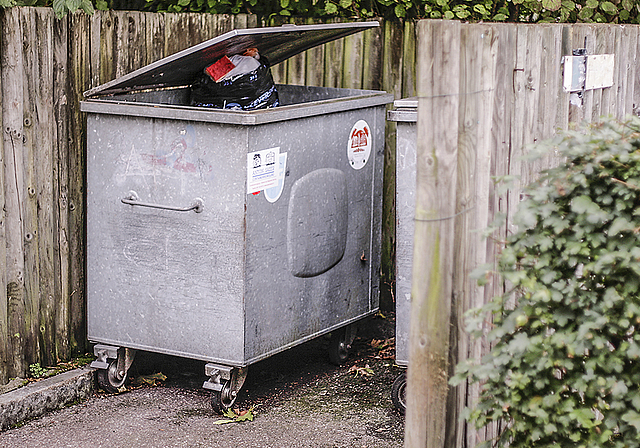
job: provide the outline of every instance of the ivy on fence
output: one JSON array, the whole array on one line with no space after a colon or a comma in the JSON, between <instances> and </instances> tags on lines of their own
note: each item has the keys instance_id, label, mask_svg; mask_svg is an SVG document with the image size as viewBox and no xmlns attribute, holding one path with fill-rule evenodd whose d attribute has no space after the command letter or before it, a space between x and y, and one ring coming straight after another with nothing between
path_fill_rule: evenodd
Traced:
<instances>
[{"instance_id":1,"label":"ivy on fence","mask_svg":"<svg viewBox=\"0 0 640 448\"><path fill-rule=\"evenodd\" d=\"M15 6L52 6L58 18L79 9L91 15L95 9L103 10L114 9L142 9L154 12L192 12L218 14L235 14L246 13L255 14L265 21L277 16L297 16L319 18L337 17L355 19L378 17L402 19L420 19L424 18L468 21L515 22L540 23L550 22L579 23L640 23L640 0L616 0L612 1L582 0L577 1L567 0L136 0L128 2L120 0L0 0L0 9Z\"/></svg>"}]
</instances>

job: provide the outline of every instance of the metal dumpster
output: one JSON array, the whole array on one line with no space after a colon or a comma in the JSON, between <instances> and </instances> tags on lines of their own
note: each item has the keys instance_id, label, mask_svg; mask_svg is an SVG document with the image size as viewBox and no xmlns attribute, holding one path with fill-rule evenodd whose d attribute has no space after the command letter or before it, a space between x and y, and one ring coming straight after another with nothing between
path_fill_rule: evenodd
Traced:
<instances>
[{"instance_id":1,"label":"metal dumpster","mask_svg":"<svg viewBox=\"0 0 640 448\"><path fill-rule=\"evenodd\" d=\"M416 178L417 120L417 113L418 103L417 98L409 98L394 101L394 108L388 111L388 120L397 123L396 140L396 296L396 363L401 366L407 366L409 359L409 331L414 230ZM403 373L396 378L392 387L392 400L394 404L400 411L404 412L406 405L406 374Z\"/></svg>"},{"instance_id":2,"label":"metal dumpster","mask_svg":"<svg viewBox=\"0 0 640 448\"><path fill-rule=\"evenodd\" d=\"M347 355L355 323L378 310L379 290L381 199L386 104L394 98L385 92L289 85L277 85L281 106L256 112L189 107L189 82L217 59L255 46L273 65L314 46L379 25L375 22L238 29L197 45L86 92L80 109L87 114L87 288L88 338L94 342L99 381L105 389L122 387L136 349L207 361L205 388L212 390L213 408L222 412L233 404L250 364L331 331L331 360L340 361Z\"/></svg>"}]
</instances>

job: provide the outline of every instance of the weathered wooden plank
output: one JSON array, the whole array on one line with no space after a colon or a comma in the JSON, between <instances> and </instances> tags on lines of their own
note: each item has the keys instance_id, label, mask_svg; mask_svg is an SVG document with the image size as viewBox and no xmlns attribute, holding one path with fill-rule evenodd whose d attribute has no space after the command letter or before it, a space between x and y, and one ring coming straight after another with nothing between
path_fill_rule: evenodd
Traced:
<instances>
[{"instance_id":1,"label":"weathered wooden plank","mask_svg":"<svg viewBox=\"0 0 640 448\"><path fill-rule=\"evenodd\" d=\"M344 39L339 39L325 44L324 73L324 87L342 87L342 75L344 51ZM336 19L329 21L329 23L335 23L340 21Z\"/></svg>"},{"instance_id":2,"label":"weathered wooden plank","mask_svg":"<svg viewBox=\"0 0 640 448\"><path fill-rule=\"evenodd\" d=\"M286 84L288 79L288 66L287 61L283 61L271 67L272 75L276 84ZM273 17L269 22L269 26L273 27L276 26L280 26L286 22L283 17Z\"/></svg>"},{"instance_id":3,"label":"weathered wooden plank","mask_svg":"<svg viewBox=\"0 0 640 448\"><path fill-rule=\"evenodd\" d=\"M632 96L633 102L633 114L640 117L640 75L634 64L635 76L633 76L633 92ZM630 45L632 45L637 56L640 56L640 32L637 27L633 27L636 31L633 41L630 42Z\"/></svg>"},{"instance_id":4,"label":"weathered wooden plank","mask_svg":"<svg viewBox=\"0 0 640 448\"><path fill-rule=\"evenodd\" d=\"M572 38L573 42L572 48L575 49L586 48L587 54L595 54L596 48L596 39L595 26L590 24L575 24ZM586 90L582 96L582 106L577 106L578 110L573 111L573 106L570 110L572 121L579 124L582 121L590 122L593 116L594 104L594 90Z\"/></svg>"},{"instance_id":5,"label":"weathered wooden plank","mask_svg":"<svg viewBox=\"0 0 640 448\"><path fill-rule=\"evenodd\" d=\"M395 176L396 156L396 127L394 122L387 122L385 137L386 138L384 165L383 192L381 263L382 277L381 284L392 285L395 279L395 267L392 261L395 256L395 194L396 180ZM401 84L402 62L402 45L403 39L402 26L393 21L384 21L382 35L384 39L382 53L382 73L380 85L382 90L393 93L396 99L401 98L402 92Z\"/></svg>"},{"instance_id":6,"label":"weathered wooden plank","mask_svg":"<svg viewBox=\"0 0 640 448\"><path fill-rule=\"evenodd\" d=\"M36 83L43 82L38 77L38 48L34 45L37 41L35 9L31 8L20 8L19 13L21 22L22 38L23 64L21 68L23 79L22 88L23 108L22 166L17 165L15 169L22 170L23 180L22 190L25 194L22 198L22 232L24 239L24 256L25 312L24 316L25 324L25 330L23 340L23 348L25 359L27 365L39 362L40 349L38 336L39 320L39 247L37 185L35 154L38 142L37 127L37 109L39 100Z\"/></svg>"},{"instance_id":7,"label":"weathered wooden plank","mask_svg":"<svg viewBox=\"0 0 640 448\"><path fill-rule=\"evenodd\" d=\"M369 90L382 90L382 56L383 46L382 42L383 34L383 26L368 30L363 33L363 56L362 54L363 64L362 88Z\"/></svg>"},{"instance_id":8,"label":"weathered wooden plank","mask_svg":"<svg viewBox=\"0 0 640 448\"><path fill-rule=\"evenodd\" d=\"M638 72L636 68L636 61L638 56L637 47L639 28L635 27L627 26L624 33L624 40L627 44L628 48L628 52L626 72L625 83L625 89L622 94L625 103L623 111L620 112L622 116L633 114L635 101L635 83L638 77Z\"/></svg>"},{"instance_id":9,"label":"weathered wooden plank","mask_svg":"<svg viewBox=\"0 0 640 448\"><path fill-rule=\"evenodd\" d=\"M406 21L404 24L403 40L402 73L402 97L411 97L415 95L416 87L416 48L415 25L415 21Z\"/></svg>"},{"instance_id":10,"label":"weathered wooden plank","mask_svg":"<svg viewBox=\"0 0 640 448\"><path fill-rule=\"evenodd\" d=\"M146 14L145 43L147 50L147 59L148 63L151 63L161 59L165 56L165 45L164 41L165 31L165 14Z\"/></svg>"},{"instance_id":11,"label":"weathered wooden plank","mask_svg":"<svg viewBox=\"0 0 640 448\"><path fill-rule=\"evenodd\" d=\"M24 214L22 205L25 198L23 164L23 81L22 24L20 18L20 8L11 8L3 10L2 19L3 36L1 56L3 99L2 107L4 150L5 209L6 267L5 276L6 280L8 335L8 377L24 376L26 369L25 357L23 348L25 343L25 277L23 224Z\"/></svg>"},{"instance_id":12,"label":"weathered wooden plank","mask_svg":"<svg viewBox=\"0 0 640 448\"><path fill-rule=\"evenodd\" d=\"M362 88L363 63L362 59L363 45L363 33L357 33L344 38L342 76L341 86L345 88L351 88L358 89Z\"/></svg>"},{"instance_id":13,"label":"weathered wooden plank","mask_svg":"<svg viewBox=\"0 0 640 448\"><path fill-rule=\"evenodd\" d=\"M85 147L86 123L79 107L81 92L86 91L90 81L90 52L89 45L90 21L88 16L82 13L70 14L69 37L69 55L70 67L68 75L72 94L69 100L69 166L68 170L69 180L68 200L70 275L70 343L72 352L84 352L86 345L86 320L85 316L86 304L84 291L85 281L85 269L84 265L85 255L84 197L85 189ZM116 69L116 75L124 64L118 63ZM120 29L120 25L116 25L115 29Z\"/></svg>"},{"instance_id":14,"label":"weathered wooden plank","mask_svg":"<svg viewBox=\"0 0 640 448\"><path fill-rule=\"evenodd\" d=\"M471 240L471 212L467 209L476 206L475 164L478 158L479 116L479 93L481 89L481 76L482 30L475 26L461 27L460 46L460 87L458 125L458 147L455 214L462 213L454 219L454 243L452 277L452 297L450 351L450 371L460 360L468 358L469 344L465 333L464 310L469 308L470 292L467 282L467 274L475 248ZM461 446L464 433L459 426L459 411L464 408L467 392L465 386L449 389L448 399L447 426L449 428L443 446Z\"/></svg>"},{"instance_id":15,"label":"weathered wooden plank","mask_svg":"<svg viewBox=\"0 0 640 448\"><path fill-rule=\"evenodd\" d=\"M460 23L451 21L419 21L418 26L418 54L419 60L417 88L419 97L417 149L417 178L411 315L410 330L410 352L407 389L407 413L405 431L405 447L435 448L444 446L448 381L449 332L452 293L451 274L453 259L453 246L457 160L460 50Z\"/></svg>"},{"instance_id":16,"label":"weathered wooden plank","mask_svg":"<svg viewBox=\"0 0 640 448\"><path fill-rule=\"evenodd\" d=\"M103 84L116 78L116 63L115 59L117 58L115 42L118 28L116 21L118 20L114 11L100 12L101 16L100 36L100 48L99 79L99 84Z\"/></svg>"},{"instance_id":17,"label":"weathered wooden plank","mask_svg":"<svg viewBox=\"0 0 640 448\"><path fill-rule=\"evenodd\" d=\"M304 52L289 58L286 62L287 67L287 84L294 85L305 85L306 73L305 74L306 64L306 53ZM297 24L304 24L304 19L297 18L292 20L291 22Z\"/></svg>"},{"instance_id":18,"label":"weathered wooden plank","mask_svg":"<svg viewBox=\"0 0 640 448\"><path fill-rule=\"evenodd\" d=\"M36 13L36 28L40 37L38 50L38 67L35 77L41 81L35 89L38 105L33 126L37 126L36 140L37 144L34 158L36 181L37 215L37 233L39 261L39 323L38 330L41 343L41 362L45 365L53 365L59 361L55 348L55 287L54 252L54 225L53 164L54 130L53 104L50 100L53 96L53 26L54 16L51 8L37 8Z\"/></svg>"},{"instance_id":19,"label":"weathered wooden plank","mask_svg":"<svg viewBox=\"0 0 640 448\"><path fill-rule=\"evenodd\" d=\"M8 321L7 305L8 301L6 275L0 275L0 342L0 374L0 384L5 384L9 380L8 361L11 352L9 344ZM6 212L5 207L0 207L0 272L7 273L6 232ZM4 137L0 139L0 203L5 205L5 199L4 152ZM0 123L3 123L3 112L4 86L3 82L4 76L4 65L0 65ZM5 40L5 32L0 38L0 61L3 61L4 47L2 41ZM0 16L0 30L4 30L5 22ZM1 128L4 136L4 124Z\"/></svg>"},{"instance_id":20,"label":"weathered wooden plank","mask_svg":"<svg viewBox=\"0 0 640 448\"><path fill-rule=\"evenodd\" d=\"M164 55L168 56L191 46L191 40L188 31L189 29L187 16L183 14L167 13L165 16L165 35L164 40L165 46Z\"/></svg>"},{"instance_id":21,"label":"weathered wooden plank","mask_svg":"<svg viewBox=\"0 0 640 448\"><path fill-rule=\"evenodd\" d=\"M103 11L97 11L91 16L90 27L90 67L91 79L90 86L91 88L96 87L101 84L100 76L101 50L101 26L103 19Z\"/></svg>"},{"instance_id":22,"label":"weathered wooden plank","mask_svg":"<svg viewBox=\"0 0 640 448\"><path fill-rule=\"evenodd\" d=\"M636 47L631 43L635 43L637 32L637 27L625 26L616 26L614 39L615 47L615 65L614 84L613 88L616 93L615 110L612 112L617 118L622 119L628 114L632 113L633 107L633 87L635 71L636 55Z\"/></svg>"},{"instance_id":23,"label":"weathered wooden plank","mask_svg":"<svg viewBox=\"0 0 640 448\"><path fill-rule=\"evenodd\" d=\"M403 56L403 26L393 21L386 21L384 24L384 36L382 88L383 90L393 94L396 99L402 98L402 78Z\"/></svg>"},{"instance_id":24,"label":"weathered wooden plank","mask_svg":"<svg viewBox=\"0 0 640 448\"><path fill-rule=\"evenodd\" d=\"M320 45L306 51L305 62L305 84L311 86L323 86L324 78L324 69L325 45ZM314 24L321 23L319 19L308 19L307 24Z\"/></svg>"},{"instance_id":25,"label":"weathered wooden plank","mask_svg":"<svg viewBox=\"0 0 640 448\"><path fill-rule=\"evenodd\" d=\"M55 209L54 216L56 227L54 234L55 243L54 250L55 293L54 297L55 319L55 340L57 357L68 360L71 355L69 331L70 325L70 279L68 197L69 188L68 170L69 126L69 110L68 105L73 95L70 91L68 80L68 75L70 64L68 56L68 26L69 18L61 20L54 20L53 37L53 63L54 67L52 80L53 88L52 100L56 125L53 130L54 135L53 158Z\"/></svg>"},{"instance_id":26,"label":"weathered wooden plank","mask_svg":"<svg viewBox=\"0 0 640 448\"><path fill-rule=\"evenodd\" d=\"M563 130L567 130L569 126L570 93L564 91L562 76L559 80L558 93L557 110L556 114L557 120L557 128ZM572 25L559 25L560 29L560 51L561 57L567 56L571 56ZM559 67L562 71L563 67Z\"/></svg>"}]
</instances>

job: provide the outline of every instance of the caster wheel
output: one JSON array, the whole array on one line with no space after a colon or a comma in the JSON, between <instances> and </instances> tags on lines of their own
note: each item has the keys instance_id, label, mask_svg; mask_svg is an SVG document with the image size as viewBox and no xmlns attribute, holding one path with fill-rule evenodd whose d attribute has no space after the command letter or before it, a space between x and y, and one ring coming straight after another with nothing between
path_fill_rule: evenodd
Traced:
<instances>
[{"instance_id":1,"label":"caster wheel","mask_svg":"<svg viewBox=\"0 0 640 448\"><path fill-rule=\"evenodd\" d=\"M350 353L351 347L347 338L347 328L346 327L337 330L331 333L331 338L328 353L330 362L335 365L342 365L348 358Z\"/></svg>"},{"instance_id":2,"label":"caster wheel","mask_svg":"<svg viewBox=\"0 0 640 448\"><path fill-rule=\"evenodd\" d=\"M406 411L406 388L407 380L406 373L401 373L394 381L392 387L392 401L395 407L404 415Z\"/></svg>"},{"instance_id":3,"label":"caster wheel","mask_svg":"<svg viewBox=\"0 0 640 448\"><path fill-rule=\"evenodd\" d=\"M108 392L114 393L119 391L125 384L127 379L127 374L125 371L121 376L117 370L117 360L112 360L109 364L109 368L96 371L99 387Z\"/></svg>"},{"instance_id":4,"label":"caster wheel","mask_svg":"<svg viewBox=\"0 0 640 448\"><path fill-rule=\"evenodd\" d=\"M234 391L231 390L231 381L225 381L222 386L222 389L219 391L213 391L211 397L211 403L213 410L219 414L223 414L231 408L236 401L237 395Z\"/></svg>"}]
</instances>

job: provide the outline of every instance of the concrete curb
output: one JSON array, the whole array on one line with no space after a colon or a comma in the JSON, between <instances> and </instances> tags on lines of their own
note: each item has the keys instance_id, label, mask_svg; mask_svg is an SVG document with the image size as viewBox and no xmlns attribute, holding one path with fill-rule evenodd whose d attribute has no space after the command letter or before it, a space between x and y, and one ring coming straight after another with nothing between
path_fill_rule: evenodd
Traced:
<instances>
[{"instance_id":1,"label":"concrete curb","mask_svg":"<svg viewBox=\"0 0 640 448\"><path fill-rule=\"evenodd\" d=\"M26 420L38 417L46 413L63 407L71 403L88 398L95 391L94 370L88 367L82 367L28 385L4 394L0 395L0 432Z\"/></svg>"}]
</instances>

